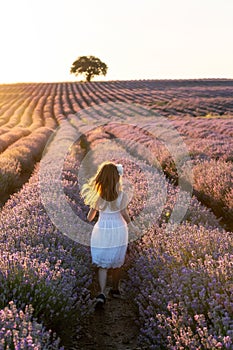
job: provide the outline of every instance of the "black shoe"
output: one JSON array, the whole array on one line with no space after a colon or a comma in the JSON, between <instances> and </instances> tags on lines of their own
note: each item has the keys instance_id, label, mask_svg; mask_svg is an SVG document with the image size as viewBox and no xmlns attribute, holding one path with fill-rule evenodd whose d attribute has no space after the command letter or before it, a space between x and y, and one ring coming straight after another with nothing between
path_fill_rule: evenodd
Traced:
<instances>
[{"instance_id":1,"label":"black shoe","mask_svg":"<svg viewBox=\"0 0 233 350\"><path fill-rule=\"evenodd\" d=\"M116 298L121 298L121 294L119 290L117 289L110 289L109 294L111 297Z\"/></svg>"},{"instance_id":2,"label":"black shoe","mask_svg":"<svg viewBox=\"0 0 233 350\"><path fill-rule=\"evenodd\" d=\"M103 293L99 294L96 298L95 310L96 309L102 309L104 304L105 304L106 300L106 298L104 294Z\"/></svg>"}]
</instances>

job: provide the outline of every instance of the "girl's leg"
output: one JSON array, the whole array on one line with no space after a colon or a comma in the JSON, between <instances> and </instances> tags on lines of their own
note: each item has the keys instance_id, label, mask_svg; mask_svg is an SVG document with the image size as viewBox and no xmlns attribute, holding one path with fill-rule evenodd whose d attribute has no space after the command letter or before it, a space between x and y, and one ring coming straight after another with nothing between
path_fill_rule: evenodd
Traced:
<instances>
[{"instance_id":1,"label":"girl's leg","mask_svg":"<svg viewBox=\"0 0 233 350\"><path fill-rule=\"evenodd\" d=\"M113 289L116 290L118 289L119 285L119 283L121 275L121 270L120 268L116 268L112 270L112 277Z\"/></svg>"},{"instance_id":2,"label":"girl's leg","mask_svg":"<svg viewBox=\"0 0 233 350\"><path fill-rule=\"evenodd\" d=\"M106 287L107 275L107 269L105 268L99 268L98 272L98 276L99 282L101 293L105 294L104 293Z\"/></svg>"}]
</instances>

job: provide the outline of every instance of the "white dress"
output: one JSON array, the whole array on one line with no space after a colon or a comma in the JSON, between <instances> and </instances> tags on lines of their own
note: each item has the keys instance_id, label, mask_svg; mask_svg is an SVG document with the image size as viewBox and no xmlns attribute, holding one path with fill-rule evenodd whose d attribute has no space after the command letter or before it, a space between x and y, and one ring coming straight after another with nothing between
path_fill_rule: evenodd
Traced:
<instances>
[{"instance_id":1,"label":"white dress","mask_svg":"<svg viewBox=\"0 0 233 350\"><path fill-rule=\"evenodd\" d=\"M98 220L94 226L92 231L91 240L91 249L92 263L97 265L98 267L109 268L114 268L121 267L124 263L128 242L128 227L126 222L120 212L121 209L112 211L108 205L104 210L99 210L99 216ZM116 207L120 208L121 206L122 197L123 193L121 192L116 201Z\"/></svg>"}]
</instances>

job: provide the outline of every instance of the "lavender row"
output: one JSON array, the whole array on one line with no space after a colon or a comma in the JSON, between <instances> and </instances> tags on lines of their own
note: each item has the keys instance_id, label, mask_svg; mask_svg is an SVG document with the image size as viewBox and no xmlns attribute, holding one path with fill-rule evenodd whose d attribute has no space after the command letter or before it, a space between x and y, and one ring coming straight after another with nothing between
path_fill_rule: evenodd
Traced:
<instances>
[{"instance_id":1,"label":"lavender row","mask_svg":"<svg viewBox=\"0 0 233 350\"><path fill-rule=\"evenodd\" d=\"M43 87L48 88L52 86L57 86L57 98L63 111L57 112L67 114L77 112L80 108L84 108L107 101L120 101L130 103L137 103L149 106L160 112L163 116L176 115L181 115L196 116L212 114L223 115L232 114L232 80L195 80L197 81L188 80L164 81L156 80L146 81L124 81L104 82L80 83L29 84L17 84L9 86L5 85L0 87L0 92L9 104L9 93L13 100L20 94L27 96L37 90L37 95ZM72 103L77 99L77 105Z\"/></svg>"},{"instance_id":2,"label":"lavender row","mask_svg":"<svg viewBox=\"0 0 233 350\"><path fill-rule=\"evenodd\" d=\"M20 192L13 195L1 210L0 217L1 257L0 272L0 306L2 314L9 303L13 303L18 310L25 310L33 307L33 316L37 323L41 324L46 328L46 332L55 332L62 342L67 342L67 337L72 337L72 332L79 333L84 318L92 311L93 303L90 297L90 286L92 282L92 272L90 266L90 258L89 249L75 242L59 231L53 224L40 200L39 183L37 175L38 169ZM33 330L29 320L22 335L17 339L20 343L31 337L33 342L40 341L43 349L43 338L47 339L47 333L43 335L44 331L37 336ZM3 320L5 331L1 333L1 342L7 345L15 331L11 322ZM28 343L28 349L35 348ZM23 317L18 323L24 323ZM18 321L17 311L14 315ZM65 325L71 325L68 329ZM6 339L6 333L10 336ZM33 329L37 328L36 324Z\"/></svg>"},{"instance_id":3,"label":"lavender row","mask_svg":"<svg viewBox=\"0 0 233 350\"><path fill-rule=\"evenodd\" d=\"M18 309L26 308L29 301L33 306L35 316L49 328L56 330L59 335L66 336L62 333L61 324L66 324L68 320L76 325L77 331L81 325L83 317L89 314L91 307L89 287L91 282L90 256L88 249L74 242L60 232L53 226L41 202L38 190L39 183L37 171L20 193L14 195L1 211L1 254L3 258L1 266L2 275L2 310L10 300L16 303ZM158 206L164 204L164 219L166 222L175 203L178 189L174 189L172 185L166 182L164 175L156 170L153 175L149 165L137 155L130 156L129 151L110 138L107 132L100 128L97 133L91 133L87 138L91 139L92 150L97 150L94 154L93 161L96 165L107 158L116 158L124 164L126 178L135 188L135 195L130 206L130 214L139 225L144 233L150 232L150 222L154 220L155 211ZM63 179L64 190L70 204L84 222L86 208L80 200L78 178L80 163L79 158L76 162L72 157L67 159L64 166ZM204 232L213 232L212 227L219 227L218 222L210 212L203 207L193 198L186 218L192 225L186 227L187 233L193 226L197 232L201 232L201 225L205 225ZM160 191L164 183L167 187L168 194L165 203ZM69 129L60 136L63 141L68 136L71 125L63 120L63 123ZM148 193L152 196L156 194L149 206L145 205ZM223 233L220 228L216 231L220 240ZM56 203L58 210L61 204L58 199ZM139 238L135 247L141 247ZM180 239L180 245L184 242L183 235ZM192 286L192 281L189 281L188 288ZM48 178L47 189L51 184ZM104 146L106 139L110 142ZM149 188L148 183L154 184ZM153 249L150 254L153 258ZM163 250L162 240L160 246ZM138 255L135 259L137 265ZM154 240L152 247L156 245ZM219 250L221 256L223 251Z\"/></svg>"},{"instance_id":4,"label":"lavender row","mask_svg":"<svg viewBox=\"0 0 233 350\"><path fill-rule=\"evenodd\" d=\"M161 227L155 225L131 251L131 260L132 266L128 273L129 279L127 283L127 288L138 309L140 330L139 341L143 348L152 349L219 349L233 349L233 293L232 287L233 241L232 235L228 232L223 233L217 229L211 229L183 222L175 231L168 230L165 224Z\"/></svg>"},{"instance_id":5,"label":"lavender row","mask_svg":"<svg viewBox=\"0 0 233 350\"><path fill-rule=\"evenodd\" d=\"M122 163L124 167L124 180L134 185L134 196L129 207L131 216L144 233L138 238L131 236L130 251L126 264L128 269L129 280L124 283L127 291L136 304L139 314L138 323L140 327L139 343L142 348L155 349L210 349L220 348L227 349L232 349L232 335L233 330L232 317L233 313L232 304L232 276L231 272L233 260L233 242L232 235L221 228L218 221L212 213L193 197L189 205L187 213L182 223L174 230L168 229L167 223L176 202L179 189L166 181L162 174L156 171L151 178L151 168L134 154L133 155L115 140L108 140L108 135L102 130L101 144L97 142L93 135L87 135L87 139L92 141L92 167L98 165L105 157ZM74 200L74 194L78 192L78 176L79 168L73 168L74 162L71 155L64 173L63 181L66 185L67 195ZM162 214L159 220L155 220L156 209L164 201L159 190L163 184L167 187L167 196L163 206ZM148 192L157 193L156 198L152 197L148 204ZM149 188L147 183L153 183L153 187ZM152 222L154 227L149 227Z\"/></svg>"},{"instance_id":6,"label":"lavender row","mask_svg":"<svg viewBox=\"0 0 233 350\"><path fill-rule=\"evenodd\" d=\"M0 86L0 92L2 99L0 111L1 121L0 135L1 167L0 175L3 183L1 191L8 195L18 189L26 177L30 175L36 161L40 159L44 146L50 135L59 126L59 115L62 114L66 117L91 107L101 106L112 101L116 103L137 104L151 108L163 116L181 116L182 118L186 115L201 115L215 112L219 115L224 114L229 115L232 111L231 93L232 87L231 81L218 80L208 81L143 81L115 82L98 82L90 84L75 83L21 84ZM203 158L215 156L228 160L232 159L231 147L227 144L231 144L232 126L231 119L214 122L217 126L213 135L207 129L203 131L204 122L199 122L200 127L191 121L181 122L176 119L176 124L182 133L182 128L188 129L185 140L189 146L190 130L198 130L191 137L190 153L196 158ZM167 161L167 157L163 161L164 165ZM7 163L11 164L8 170ZM213 122L208 120L208 125ZM12 147L16 149L13 153ZM228 140L222 138L226 136Z\"/></svg>"},{"instance_id":7,"label":"lavender row","mask_svg":"<svg viewBox=\"0 0 233 350\"><path fill-rule=\"evenodd\" d=\"M192 152L192 147L197 148L196 138L192 139L192 133L188 128L189 134L189 138L186 144L187 154L183 154L184 162L181 168L183 173L178 174L175 162L167 147L159 140L138 127L129 124L127 125L110 123L104 127L105 131L109 133L111 137L120 138L123 145L151 164L158 162L168 177L177 183L184 178L188 179L187 172L187 163L192 168L193 176L192 184L197 198L212 209L218 217L222 217L228 226L232 223L233 215L233 195L232 190L233 180L232 175L233 171L231 159L232 155L231 141L229 137L222 141L222 144L217 144L217 149L218 157L212 148L207 152L203 151L199 153ZM202 141L208 142L203 137ZM188 154L189 160L186 159ZM148 152L144 151L148 148Z\"/></svg>"}]
</instances>

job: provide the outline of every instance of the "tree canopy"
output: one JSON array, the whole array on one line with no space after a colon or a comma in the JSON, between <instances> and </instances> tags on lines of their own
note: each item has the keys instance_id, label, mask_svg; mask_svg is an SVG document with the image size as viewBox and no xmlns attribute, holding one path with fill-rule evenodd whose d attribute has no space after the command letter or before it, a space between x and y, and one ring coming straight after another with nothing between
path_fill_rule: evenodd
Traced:
<instances>
[{"instance_id":1,"label":"tree canopy","mask_svg":"<svg viewBox=\"0 0 233 350\"><path fill-rule=\"evenodd\" d=\"M98 58L94 56L79 56L76 61L74 61L71 67L70 72L71 74L75 74L76 76L80 74L84 74L86 78L86 81L90 82L92 78L96 75L106 75L107 71L108 68L106 64L104 63Z\"/></svg>"}]
</instances>

